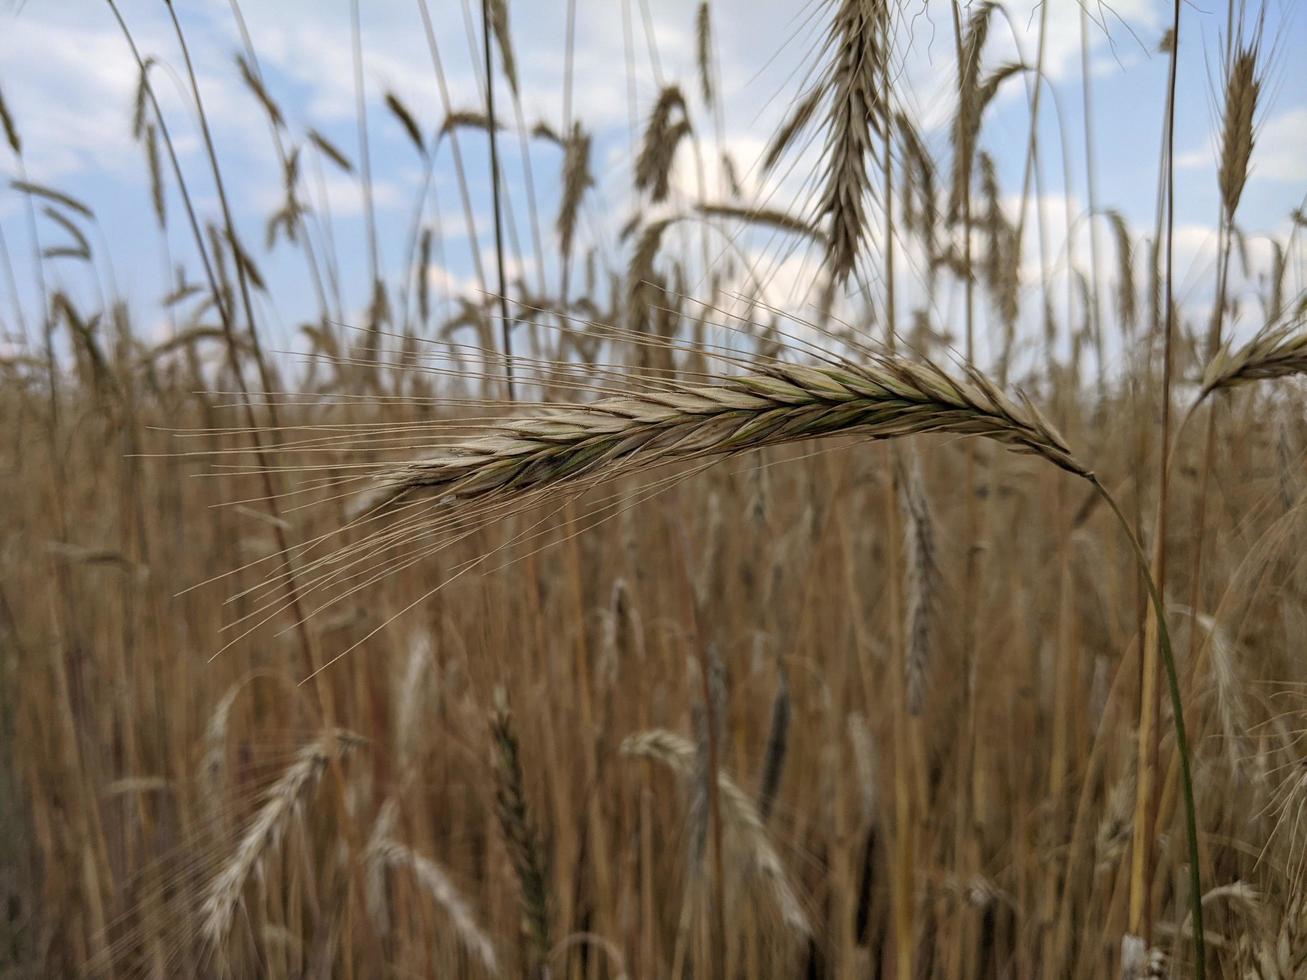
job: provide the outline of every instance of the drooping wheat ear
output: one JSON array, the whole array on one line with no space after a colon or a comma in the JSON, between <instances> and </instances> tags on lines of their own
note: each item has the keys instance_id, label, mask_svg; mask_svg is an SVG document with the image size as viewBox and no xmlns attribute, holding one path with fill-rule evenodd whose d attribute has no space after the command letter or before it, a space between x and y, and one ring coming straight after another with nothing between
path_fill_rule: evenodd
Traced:
<instances>
[{"instance_id":1,"label":"drooping wheat ear","mask_svg":"<svg viewBox=\"0 0 1307 980\"><path fill-rule=\"evenodd\" d=\"M547 962L552 943L547 860L540 837L526 800L518 741L512 725L512 718L501 692L490 720L490 730L498 758L495 766L496 786L496 811L520 889L524 925L530 936L537 965Z\"/></svg>"},{"instance_id":2,"label":"drooping wheat ear","mask_svg":"<svg viewBox=\"0 0 1307 980\"><path fill-rule=\"evenodd\" d=\"M770 841L758 812L745 793L724 773L717 774L718 796L726 829L726 848L732 859L729 867L741 878L755 877L763 884L787 927L800 936L810 936L812 928L780 859ZM697 749L694 743L670 731L655 729L628 736L621 745L622 755L652 759L667 766L690 791L695 781Z\"/></svg>"},{"instance_id":3,"label":"drooping wheat ear","mask_svg":"<svg viewBox=\"0 0 1307 980\"><path fill-rule=\"evenodd\" d=\"M0 124L3 128L7 142L15 155L21 156L21 140L16 125L1 91L0 92Z\"/></svg>"},{"instance_id":4,"label":"drooping wheat ear","mask_svg":"<svg viewBox=\"0 0 1307 980\"><path fill-rule=\"evenodd\" d=\"M866 211L873 171L871 156L874 133L887 134L888 93L883 88L885 61L889 56L889 9L886 0L839 0L830 30L830 44L835 51L827 84L830 94L824 163L824 180L818 215L828 221L827 266L837 283L844 283L854 269L868 230Z\"/></svg>"},{"instance_id":5,"label":"drooping wheat ear","mask_svg":"<svg viewBox=\"0 0 1307 980\"><path fill-rule=\"evenodd\" d=\"M696 43L697 65L703 100L705 104L711 108L714 103L714 89L711 70L711 49L712 45L710 12L708 0L701 0L696 14Z\"/></svg>"},{"instance_id":6,"label":"drooping wheat ear","mask_svg":"<svg viewBox=\"0 0 1307 980\"><path fill-rule=\"evenodd\" d=\"M906 601L904 612L906 695L909 713L919 715L924 703L931 652L938 583L934 523L921 476L919 460L914 456L906 463L901 454L895 454L895 464L901 471L898 481L899 503L903 517L905 593Z\"/></svg>"},{"instance_id":7,"label":"drooping wheat ear","mask_svg":"<svg viewBox=\"0 0 1307 980\"><path fill-rule=\"evenodd\" d=\"M267 90L263 83L243 54L238 53L235 57L243 82L263 107L271 122L278 128L283 128L285 124L284 116L278 104Z\"/></svg>"},{"instance_id":8,"label":"drooping wheat ear","mask_svg":"<svg viewBox=\"0 0 1307 980\"><path fill-rule=\"evenodd\" d=\"M1307 331L1300 322L1265 330L1244 346L1234 351L1224 346L1209 362L1204 375L1200 399L1218 390L1235 387L1261 380L1267 380L1307 373Z\"/></svg>"},{"instance_id":9,"label":"drooping wheat ear","mask_svg":"<svg viewBox=\"0 0 1307 980\"><path fill-rule=\"evenodd\" d=\"M225 941L246 883L265 854L278 845L291 819L311 793L331 760L364 743L363 738L341 729L325 733L298 751L294 760L268 792L263 804L241 837L233 854L209 886L200 909L201 935L215 949Z\"/></svg>"},{"instance_id":10,"label":"drooping wheat ear","mask_svg":"<svg viewBox=\"0 0 1307 980\"><path fill-rule=\"evenodd\" d=\"M421 129L413 113L393 91L386 91L384 99L385 105L398 122L421 156L427 156L427 150Z\"/></svg>"},{"instance_id":11,"label":"drooping wheat ear","mask_svg":"<svg viewBox=\"0 0 1307 980\"><path fill-rule=\"evenodd\" d=\"M763 207L745 207L722 203L702 203L697 206L697 211L707 217L731 218L802 235L823 244L826 238L823 232L806 219L777 210Z\"/></svg>"},{"instance_id":12,"label":"drooping wheat ear","mask_svg":"<svg viewBox=\"0 0 1307 980\"><path fill-rule=\"evenodd\" d=\"M625 578L617 578L613 585L609 607L605 616L600 671L614 685L625 664L639 670L644 661L644 642L641 621ZM631 659L635 661L634 665L628 664Z\"/></svg>"},{"instance_id":13,"label":"drooping wheat ear","mask_svg":"<svg viewBox=\"0 0 1307 980\"><path fill-rule=\"evenodd\" d=\"M595 185L590 166L592 136L581 126L580 121L574 121L571 132L564 144L563 185L556 225L561 251L565 257L570 256L579 209L586 191Z\"/></svg>"},{"instance_id":14,"label":"drooping wheat ear","mask_svg":"<svg viewBox=\"0 0 1307 980\"><path fill-rule=\"evenodd\" d=\"M418 853L392 837L398 806L392 798L382 805L366 850L365 861L368 910L374 922L383 933L389 931L390 916L385 888L387 871L394 869L408 869L418 883L448 915L461 944L481 962L490 973L498 973L498 960L491 940L478 924L466 900L454 886L443 868L433 860Z\"/></svg>"},{"instance_id":15,"label":"drooping wheat ear","mask_svg":"<svg viewBox=\"0 0 1307 980\"><path fill-rule=\"evenodd\" d=\"M489 7L491 29L497 45L500 51L503 71L515 98L519 91L519 86L516 61L512 44L508 16L508 0L487 0Z\"/></svg>"},{"instance_id":16,"label":"drooping wheat ear","mask_svg":"<svg viewBox=\"0 0 1307 980\"><path fill-rule=\"evenodd\" d=\"M685 100L679 86L672 84L663 88L649 118L635 168L635 183L638 190L648 192L653 202L657 203L666 199L670 189L670 174L676 151L681 140L691 132Z\"/></svg>"},{"instance_id":17,"label":"drooping wheat ear","mask_svg":"<svg viewBox=\"0 0 1307 980\"><path fill-rule=\"evenodd\" d=\"M452 110L445 117L438 133L438 138L442 137L457 129L463 128L476 129L488 133L490 129L490 120L485 113L475 110ZM495 131L503 131L505 127L502 122L496 120Z\"/></svg>"},{"instance_id":18,"label":"drooping wheat ear","mask_svg":"<svg viewBox=\"0 0 1307 980\"><path fill-rule=\"evenodd\" d=\"M1033 453L1078 476L1089 477L1089 471L1075 459L1060 436L1027 399L1018 407L976 370L966 369L968 381L955 380L932 364L875 355L867 364L817 367L778 363L756 376L725 377L717 385L668 384L664 392L639 394L554 410L539 417L497 422L488 434L461 440L431 457L409 463L383 475L368 505L385 506L417 493L430 493L453 505L540 494L585 480L597 480L642 471L659 464L717 455L735 455L766 446L844 434L872 440L934 432L989 437L1019 452Z\"/></svg>"},{"instance_id":19,"label":"drooping wheat ear","mask_svg":"<svg viewBox=\"0 0 1307 980\"><path fill-rule=\"evenodd\" d=\"M952 131L953 155L952 179L949 203L949 216L955 219L960 212L961 204L971 179L976 137L979 132L983 104L981 98L981 55L987 39L991 17L996 5L988 0L974 9L968 19L961 46L958 73L959 100Z\"/></svg>"},{"instance_id":20,"label":"drooping wheat ear","mask_svg":"<svg viewBox=\"0 0 1307 980\"><path fill-rule=\"evenodd\" d=\"M67 193L45 185L25 180L11 180L11 187L16 190L58 204L71 210L86 218L94 220L95 216L91 208L82 201L72 196Z\"/></svg>"},{"instance_id":21,"label":"drooping wheat ear","mask_svg":"<svg viewBox=\"0 0 1307 980\"><path fill-rule=\"evenodd\" d=\"M1134 274L1134 260L1133 243L1128 226L1121 212L1113 208L1105 212L1111 226L1116 244L1117 266L1117 286L1116 291L1118 315L1121 322L1128 332L1132 332L1137 322L1137 298Z\"/></svg>"},{"instance_id":22,"label":"drooping wheat ear","mask_svg":"<svg viewBox=\"0 0 1307 980\"><path fill-rule=\"evenodd\" d=\"M765 749L758 796L758 809L760 818L765 824L773 808L779 789L789 742L789 732L791 716L791 704L788 677L782 664L778 671L777 689L773 699L770 724Z\"/></svg>"},{"instance_id":23,"label":"drooping wheat ear","mask_svg":"<svg viewBox=\"0 0 1307 980\"><path fill-rule=\"evenodd\" d=\"M813 119L826 93L822 86L816 86L796 102L790 114L769 142L763 157L761 168L763 174L770 172L779 161L781 157Z\"/></svg>"},{"instance_id":24,"label":"drooping wheat ear","mask_svg":"<svg viewBox=\"0 0 1307 980\"><path fill-rule=\"evenodd\" d=\"M1221 152L1218 174L1219 185L1226 216L1234 216L1246 182L1254 140L1254 120L1261 83L1258 73L1259 46L1255 43L1239 49L1229 68L1226 83Z\"/></svg>"},{"instance_id":25,"label":"drooping wheat ear","mask_svg":"<svg viewBox=\"0 0 1307 980\"><path fill-rule=\"evenodd\" d=\"M353 174L354 168L352 161L346 156L344 152L325 136L315 129L309 129L307 135L308 140L338 168L347 174Z\"/></svg>"}]
</instances>

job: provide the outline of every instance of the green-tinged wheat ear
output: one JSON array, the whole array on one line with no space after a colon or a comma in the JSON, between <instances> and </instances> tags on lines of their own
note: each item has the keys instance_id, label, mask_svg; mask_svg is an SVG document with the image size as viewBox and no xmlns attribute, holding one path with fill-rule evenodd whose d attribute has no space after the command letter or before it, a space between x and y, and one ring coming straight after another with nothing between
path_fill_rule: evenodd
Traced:
<instances>
[{"instance_id":1,"label":"green-tinged wheat ear","mask_svg":"<svg viewBox=\"0 0 1307 980\"><path fill-rule=\"evenodd\" d=\"M406 464L383 476L371 504L386 504L419 492L432 493L451 505L545 492L583 480L597 480L679 460L733 455L768 446L843 434L877 440L932 432L989 437L1020 452L1033 453L1076 475L1090 475L1057 433L1028 400L1016 405L978 372L968 369L966 380L956 380L932 364L878 356L867 364L823 368L780 363L757 375L724 378L718 385L668 384L667 390L546 411L540 417L509 420L494 426L487 434L458 442L434 456Z\"/></svg>"},{"instance_id":2,"label":"green-tinged wheat ear","mask_svg":"<svg viewBox=\"0 0 1307 980\"><path fill-rule=\"evenodd\" d=\"M546 963L552 946L547 860L539 832L532 817L525 793L519 743L512 722L512 717L501 695L490 719L490 730L496 753L495 776L496 811L512 865L520 887L523 921L531 940L537 965Z\"/></svg>"},{"instance_id":3,"label":"green-tinged wheat ear","mask_svg":"<svg viewBox=\"0 0 1307 980\"><path fill-rule=\"evenodd\" d=\"M1269 380L1307 373L1307 331L1300 322L1264 331L1247 344L1235 350L1224 347L1210 361L1204 374L1200 398L1219 390L1230 388L1262 380Z\"/></svg>"}]
</instances>

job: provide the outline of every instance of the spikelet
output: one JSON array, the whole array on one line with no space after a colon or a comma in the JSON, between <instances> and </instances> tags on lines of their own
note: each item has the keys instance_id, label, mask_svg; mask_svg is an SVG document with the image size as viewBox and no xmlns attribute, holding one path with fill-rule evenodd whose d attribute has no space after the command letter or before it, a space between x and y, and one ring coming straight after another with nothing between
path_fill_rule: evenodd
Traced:
<instances>
[{"instance_id":1,"label":"spikelet","mask_svg":"<svg viewBox=\"0 0 1307 980\"><path fill-rule=\"evenodd\" d=\"M585 192L595 184L590 170L591 136L578 122L574 122L572 130L564 144L563 185L556 225L561 250L564 256L570 256L579 211Z\"/></svg>"},{"instance_id":2,"label":"spikelet","mask_svg":"<svg viewBox=\"0 0 1307 980\"><path fill-rule=\"evenodd\" d=\"M283 128L285 124L284 116L279 106L269 93L258 75L243 54L238 53L235 57L243 82L263 107L273 125L279 128Z\"/></svg>"},{"instance_id":3,"label":"spikelet","mask_svg":"<svg viewBox=\"0 0 1307 980\"><path fill-rule=\"evenodd\" d=\"M711 53L712 45L710 12L708 0L701 0L696 15L696 43L697 65L703 101L710 109L714 104L714 89L711 70Z\"/></svg>"},{"instance_id":4,"label":"spikelet","mask_svg":"<svg viewBox=\"0 0 1307 980\"><path fill-rule=\"evenodd\" d=\"M508 15L508 0L486 0L489 6L489 10L492 34L500 51L503 70L515 97L520 91L515 57L510 34Z\"/></svg>"},{"instance_id":5,"label":"spikelet","mask_svg":"<svg viewBox=\"0 0 1307 980\"><path fill-rule=\"evenodd\" d=\"M0 125L3 129L7 142L15 155L21 156L21 140L16 125L1 91L0 92Z\"/></svg>"},{"instance_id":6,"label":"spikelet","mask_svg":"<svg viewBox=\"0 0 1307 980\"><path fill-rule=\"evenodd\" d=\"M764 175L775 167L781 157L814 118L825 94L824 89L819 86L813 88L796 102L790 114L769 142L762 159L761 170Z\"/></svg>"},{"instance_id":7,"label":"spikelet","mask_svg":"<svg viewBox=\"0 0 1307 980\"><path fill-rule=\"evenodd\" d=\"M931 657L938 577L934 524L921 476L919 460L913 455L910 464L903 461L902 454L895 453L895 464L900 471L898 479L899 503L903 518L905 591L906 601L904 613L906 697L909 712L915 716L922 711L927 684L927 671Z\"/></svg>"}]
</instances>

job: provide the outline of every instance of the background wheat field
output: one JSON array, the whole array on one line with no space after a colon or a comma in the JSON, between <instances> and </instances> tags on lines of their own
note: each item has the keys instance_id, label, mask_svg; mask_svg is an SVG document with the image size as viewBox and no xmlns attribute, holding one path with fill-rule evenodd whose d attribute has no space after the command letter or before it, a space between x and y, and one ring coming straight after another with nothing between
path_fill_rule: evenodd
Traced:
<instances>
[{"instance_id":1,"label":"background wheat field","mask_svg":"<svg viewBox=\"0 0 1307 980\"><path fill-rule=\"evenodd\" d=\"M240 5L236 0L72 0L0 10L0 874L0 976L27 977L1035 978L1307 977L1307 389L1307 157L1302 12L1292 3L886 0L393 0Z\"/></svg>"}]
</instances>

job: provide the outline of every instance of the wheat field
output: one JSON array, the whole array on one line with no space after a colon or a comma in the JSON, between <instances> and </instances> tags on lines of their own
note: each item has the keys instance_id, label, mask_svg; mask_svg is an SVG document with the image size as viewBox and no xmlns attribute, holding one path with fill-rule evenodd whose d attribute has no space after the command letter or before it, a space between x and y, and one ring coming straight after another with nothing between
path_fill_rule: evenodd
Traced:
<instances>
[{"instance_id":1,"label":"wheat field","mask_svg":"<svg viewBox=\"0 0 1307 980\"><path fill-rule=\"evenodd\" d=\"M132 98L102 111L131 147L132 232L114 229L115 195L81 194L42 170L41 87L0 56L0 411L0 977L1044 978L1307 977L1307 322L1306 181L1257 182L1276 101L1302 84L1289 10L1240 0L1209 10L1146 2L1148 35L1096 4L1049 0L1026 11L981 1L808 0L789 11L805 37L787 74L761 49L723 69L746 12L732 3L550 2L345 3L292 80L277 8L114 1L94 5ZM1146 61L1153 130L1135 137L1128 181L1094 87ZM363 26L384 7L426 59L421 102L379 82L390 57ZM346 103L333 130L296 86L336 65ZM1186 155L1195 100L1214 128L1209 181L1200 187ZM1179 221L1187 197L1210 201L1208 258L1195 260ZM590 125L595 86L611 86L621 124ZM726 110L763 86L771 113L728 123ZM265 171L243 173L240 140L259 144ZM598 81L586 64L611 49L618 74ZM164 270L154 289L121 288L150 264ZM937 100L912 69L928 47ZM619 34L588 31L610 13Z\"/></svg>"}]
</instances>

